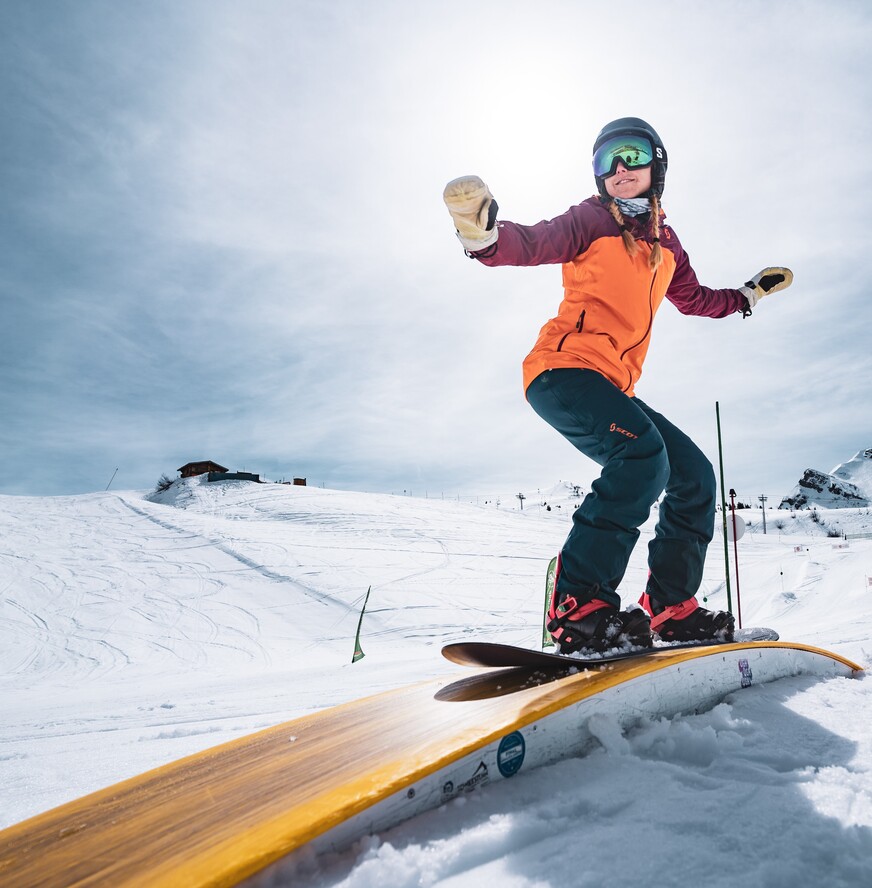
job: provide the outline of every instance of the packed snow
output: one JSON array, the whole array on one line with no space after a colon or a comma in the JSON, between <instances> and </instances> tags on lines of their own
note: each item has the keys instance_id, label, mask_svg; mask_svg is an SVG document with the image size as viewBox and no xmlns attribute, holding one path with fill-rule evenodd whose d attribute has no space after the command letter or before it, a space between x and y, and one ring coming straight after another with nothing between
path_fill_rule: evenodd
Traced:
<instances>
[{"instance_id":1,"label":"packed snow","mask_svg":"<svg viewBox=\"0 0 872 888\"><path fill-rule=\"evenodd\" d=\"M240 482L206 483L203 477L176 482L166 493L112 492L70 497L0 497L0 828L177 758L332 705L426 678L465 674L438 654L442 644L473 637L536 647L541 637L545 568L564 538L581 491L570 484L466 502ZM644 723L624 731L605 718L593 725L600 745L594 752L487 786L334 855L299 854L280 884L311 886L502 886L536 888L613 884L849 886L872 885L872 688L866 679L796 677L734 693L709 712ZM773 626L787 640L825 648L865 665L872 659L872 538L872 514L865 508L766 513L744 510L748 531L738 544L742 624ZM720 522L700 593L710 607L726 606ZM645 543L653 534L654 510L622 584L628 602L637 598L645 582ZM373 589L363 625L364 660L350 663L361 604L369 586Z\"/></svg>"}]
</instances>

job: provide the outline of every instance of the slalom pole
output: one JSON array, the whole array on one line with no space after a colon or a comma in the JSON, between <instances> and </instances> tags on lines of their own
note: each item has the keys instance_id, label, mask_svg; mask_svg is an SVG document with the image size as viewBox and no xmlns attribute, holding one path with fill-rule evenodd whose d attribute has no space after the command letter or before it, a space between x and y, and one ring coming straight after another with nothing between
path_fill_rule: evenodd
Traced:
<instances>
[{"instance_id":1,"label":"slalom pole","mask_svg":"<svg viewBox=\"0 0 872 888\"><path fill-rule=\"evenodd\" d=\"M726 500L724 478L723 457L719 402L716 401L716 410L719 458L721 498L722 512L722 526L725 561L725 568L727 599L727 610L732 614L731 590L730 579L729 556L728 533L726 511Z\"/></svg>"},{"instance_id":2,"label":"slalom pole","mask_svg":"<svg viewBox=\"0 0 872 888\"><path fill-rule=\"evenodd\" d=\"M353 664L365 656L360 643L360 636L363 618L370 594L371 590L371 585L367 591L361 611L357 628L355 640L355 646L352 661Z\"/></svg>"},{"instance_id":3,"label":"slalom pole","mask_svg":"<svg viewBox=\"0 0 872 888\"><path fill-rule=\"evenodd\" d=\"M737 599L738 623L740 630L742 627L739 573L738 550L737 544L738 538L735 505L735 492L732 488L730 491L732 516L733 536L733 543L735 554L736 587Z\"/></svg>"}]
</instances>

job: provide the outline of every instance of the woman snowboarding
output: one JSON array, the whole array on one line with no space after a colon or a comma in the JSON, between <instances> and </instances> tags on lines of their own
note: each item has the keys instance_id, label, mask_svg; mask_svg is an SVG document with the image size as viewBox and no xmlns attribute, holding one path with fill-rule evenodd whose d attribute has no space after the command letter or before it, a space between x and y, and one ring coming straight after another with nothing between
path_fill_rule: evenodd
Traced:
<instances>
[{"instance_id":1,"label":"woman snowboarding","mask_svg":"<svg viewBox=\"0 0 872 888\"><path fill-rule=\"evenodd\" d=\"M788 268L768 267L736 290L702 287L660 205L668 157L659 135L644 120L628 117L606 124L593 147L593 167L598 193L555 218L530 226L497 219L497 204L483 180L473 175L450 181L443 196L467 255L488 266L527 266L562 263L564 294L556 315L545 324L523 365L525 395L535 412L603 470L573 517L573 526L563 546L548 627L561 653L601 651L626 645L652 646L655 632L664 641L731 639L735 622L731 613L700 608L695 596L701 583L706 550L713 536L716 488L712 465L690 438L633 393L649 346L654 315L665 297L683 314L720 318L740 311L746 317L764 295L789 287L793 276ZM618 589L635 543L653 504L665 490L648 556L649 577L639 604L622 610Z\"/></svg>"}]
</instances>

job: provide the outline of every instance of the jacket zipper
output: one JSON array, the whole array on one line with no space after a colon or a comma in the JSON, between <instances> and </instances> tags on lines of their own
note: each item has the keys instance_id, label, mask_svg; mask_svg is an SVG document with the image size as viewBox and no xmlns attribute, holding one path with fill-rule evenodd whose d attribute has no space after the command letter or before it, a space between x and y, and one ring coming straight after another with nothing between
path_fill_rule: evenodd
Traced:
<instances>
[{"instance_id":1,"label":"jacket zipper","mask_svg":"<svg viewBox=\"0 0 872 888\"><path fill-rule=\"evenodd\" d=\"M586 310L585 308L580 314L576 324L576 332L581 333L583 329ZM563 344L572 331L569 331L563 336L559 342L556 351L561 352Z\"/></svg>"},{"instance_id":2,"label":"jacket zipper","mask_svg":"<svg viewBox=\"0 0 872 888\"><path fill-rule=\"evenodd\" d=\"M620 360L623 364L624 357L629 353L640 345L649 337L653 322L653 288L657 275L657 271L655 271L649 288L649 318L646 330L642 337L635 343L627 348L621 353ZM627 385L621 390L625 393L633 384L632 373L628 367L627 370L629 378Z\"/></svg>"}]
</instances>

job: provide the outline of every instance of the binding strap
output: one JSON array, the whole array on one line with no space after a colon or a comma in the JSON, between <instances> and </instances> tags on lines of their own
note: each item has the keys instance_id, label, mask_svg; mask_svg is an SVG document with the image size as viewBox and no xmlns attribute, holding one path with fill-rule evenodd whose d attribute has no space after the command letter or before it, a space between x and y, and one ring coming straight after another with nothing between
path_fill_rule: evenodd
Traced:
<instances>
[{"instance_id":1,"label":"binding strap","mask_svg":"<svg viewBox=\"0 0 872 888\"><path fill-rule=\"evenodd\" d=\"M642 606L652 615L651 624L652 631L656 631L656 629L668 620L684 620L700 607L695 596L685 601L675 605L666 606L659 614L654 615L651 608L650 597L647 593L643 595Z\"/></svg>"},{"instance_id":2,"label":"binding strap","mask_svg":"<svg viewBox=\"0 0 872 888\"><path fill-rule=\"evenodd\" d=\"M549 632L556 641L560 641L570 628L572 623L578 623L592 613L604 608L612 608L610 604L597 598L586 602L580 602L573 596L568 596L555 605L553 601L549 610L547 628Z\"/></svg>"}]
</instances>

